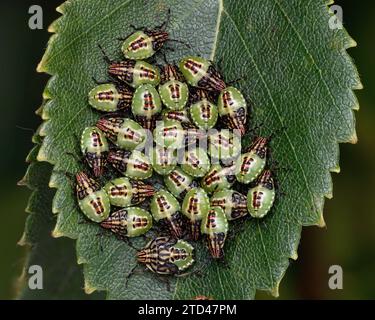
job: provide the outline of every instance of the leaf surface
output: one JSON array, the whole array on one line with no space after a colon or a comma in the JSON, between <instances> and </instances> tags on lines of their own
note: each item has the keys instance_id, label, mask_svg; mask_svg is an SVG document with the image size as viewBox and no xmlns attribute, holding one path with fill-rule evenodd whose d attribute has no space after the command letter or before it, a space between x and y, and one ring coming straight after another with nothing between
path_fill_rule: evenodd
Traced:
<instances>
[{"instance_id":1,"label":"leaf surface","mask_svg":"<svg viewBox=\"0 0 375 320\"><path fill-rule=\"evenodd\" d=\"M205 295L220 299L253 299L257 289L268 290L277 296L279 283L288 266L290 257L295 260L302 226L324 225L323 212L324 197L332 197L331 171L339 172L339 142L356 142L354 110L359 107L352 89L361 89L359 77L346 49L355 45L344 29L329 29L329 3L323 0L250 0L246 1L218 0L193 1L171 0L134 1L126 0L76 0L67 2L58 9L64 15L49 28L54 33L38 70L52 75L44 94L46 103L42 111L44 122L40 130L43 141L38 157L38 161L47 161L55 166L49 186L57 189L53 204L53 212L57 214L57 222L53 232L53 236L77 239L77 251L78 263L83 264L86 292L105 290L109 299L188 299L198 295ZM197 247L197 268L205 266L203 276L190 276L185 278L171 279L171 290L153 274L147 272L131 277L126 287L126 277L136 264L135 251L126 244L111 237L97 238L99 227L93 224L78 224L82 217L77 208L71 184L59 171L76 172L80 167L66 152L78 152L78 137L86 126L94 124L99 115L88 107L87 94L94 85L92 78L106 80L106 66L96 44L101 44L113 59L121 59L120 44L116 39L131 33L130 25L153 27L163 22L169 7L173 13L168 27L171 37L190 43L192 50L177 44L170 44L176 51L167 52L168 60L176 61L188 53L198 54L217 62L227 81L245 76L237 85L251 103L252 113L251 126L262 123L261 134L268 135L285 127L271 142L272 156L282 167L291 168L277 172L278 185L284 195L279 197L271 214L261 221L247 219L240 232L235 232L236 226L232 226L235 236L227 241L226 256L228 266L207 261L207 252L201 243Z\"/></svg>"}]
</instances>

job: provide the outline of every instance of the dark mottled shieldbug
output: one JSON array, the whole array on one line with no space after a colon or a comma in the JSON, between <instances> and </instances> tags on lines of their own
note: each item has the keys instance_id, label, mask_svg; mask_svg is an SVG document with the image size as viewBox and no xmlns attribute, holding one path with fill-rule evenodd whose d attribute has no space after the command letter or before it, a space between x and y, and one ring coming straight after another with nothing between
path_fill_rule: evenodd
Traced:
<instances>
[{"instance_id":1,"label":"dark mottled shieldbug","mask_svg":"<svg viewBox=\"0 0 375 320\"><path fill-rule=\"evenodd\" d=\"M137 259L139 263L145 264L148 269L155 273L163 275L177 275L192 265L194 261L193 255L194 247L185 241L166 237L159 237L152 240L141 250L137 254Z\"/></svg>"}]
</instances>

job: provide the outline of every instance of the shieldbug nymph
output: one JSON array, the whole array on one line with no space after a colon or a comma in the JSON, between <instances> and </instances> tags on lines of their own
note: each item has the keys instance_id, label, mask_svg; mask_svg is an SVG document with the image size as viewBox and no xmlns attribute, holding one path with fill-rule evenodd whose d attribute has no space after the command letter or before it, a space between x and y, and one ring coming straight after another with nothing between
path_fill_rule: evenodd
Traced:
<instances>
[{"instance_id":1,"label":"shieldbug nymph","mask_svg":"<svg viewBox=\"0 0 375 320\"><path fill-rule=\"evenodd\" d=\"M137 258L138 262L146 265L149 270L155 273L163 275L177 275L191 266L194 262L193 253L194 249L192 245L185 241L166 237L159 237L152 240L141 250L137 254Z\"/></svg>"},{"instance_id":2,"label":"shieldbug nymph","mask_svg":"<svg viewBox=\"0 0 375 320\"><path fill-rule=\"evenodd\" d=\"M210 129L214 127L217 121L218 117L218 111L217 106L212 103L208 100L208 95L204 90L198 89L195 94L193 100L192 98L192 103L189 109L191 117L194 123L198 128L206 130Z\"/></svg>"},{"instance_id":3,"label":"shieldbug nymph","mask_svg":"<svg viewBox=\"0 0 375 320\"><path fill-rule=\"evenodd\" d=\"M201 188L195 188L186 193L184 198L181 210L184 215L189 219L190 225L190 233L192 240L198 241L200 234L200 227L202 219L206 216L210 208L210 204L208 196L206 192Z\"/></svg>"},{"instance_id":4,"label":"shieldbug nymph","mask_svg":"<svg viewBox=\"0 0 375 320\"><path fill-rule=\"evenodd\" d=\"M110 202L108 196L104 190L100 186L98 182L91 178L84 172L80 172L76 174L76 193L78 201L79 207L86 217L95 222L100 222L108 218L110 211Z\"/></svg>"},{"instance_id":5,"label":"shieldbug nymph","mask_svg":"<svg viewBox=\"0 0 375 320\"><path fill-rule=\"evenodd\" d=\"M169 21L170 17L170 11L169 9L167 20L160 25L152 29L143 28L143 30L136 28L133 25L132 27L135 31L124 39L118 39L124 41L121 49L125 57L129 59L138 60L142 60L147 59L154 55L157 51L161 49L165 42L169 40L169 33L165 29ZM176 39L171 41L177 41Z\"/></svg>"},{"instance_id":6,"label":"shieldbug nymph","mask_svg":"<svg viewBox=\"0 0 375 320\"><path fill-rule=\"evenodd\" d=\"M173 120L165 120L159 122L153 132L154 140L156 144L163 147L177 149L182 147L185 139L185 132L180 123L180 122Z\"/></svg>"},{"instance_id":7,"label":"shieldbug nymph","mask_svg":"<svg viewBox=\"0 0 375 320\"><path fill-rule=\"evenodd\" d=\"M240 156L236 161L236 176L237 180L241 183L247 184L255 180L263 170L265 168L268 149L267 145L269 141L269 138L261 137L257 137L248 149L248 151Z\"/></svg>"},{"instance_id":8,"label":"shieldbug nymph","mask_svg":"<svg viewBox=\"0 0 375 320\"><path fill-rule=\"evenodd\" d=\"M127 237L135 237L140 236L144 234L149 231L152 226L152 217L150 213L143 209L136 207L132 207L128 208L122 209L111 214L112 215L100 223L100 226L105 229L108 229L119 237L123 239Z\"/></svg>"},{"instance_id":9,"label":"shieldbug nymph","mask_svg":"<svg viewBox=\"0 0 375 320\"><path fill-rule=\"evenodd\" d=\"M117 150L115 151L110 151L108 157L108 162L116 169L122 174L130 178L143 180L148 178L152 176L153 170L149 159L141 152L137 150L131 151L133 152L122 150Z\"/></svg>"},{"instance_id":10,"label":"shieldbug nymph","mask_svg":"<svg viewBox=\"0 0 375 320\"><path fill-rule=\"evenodd\" d=\"M257 218L262 218L269 212L273 205L275 198L275 187L273 178L271 170L264 170L262 174L258 177L255 183L255 186L250 189L247 196L247 207L249 212L252 217Z\"/></svg>"},{"instance_id":11,"label":"shieldbug nymph","mask_svg":"<svg viewBox=\"0 0 375 320\"><path fill-rule=\"evenodd\" d=\"M153 186L143 183L145 182L134 180L130 180L125 177L120 177L110 181L104 186L104 190L107 192L111 205L119 207L126 207L136 205L144 201L148 198L154 195L155 192Z\"/></svg>"},{"instance_id":12,"label":"shieldbug nymph","mask_svg":"<svg viewBox=\"0 0 375 320\"><path fill-rule=\"evenodd\" d=\"M105 112L113 112L122 111L130 108L132 100L133 95L133 91L128 86L123 84L118 84L109 83L105 84L101 84L92 89L89 93L89 103L94 109Z\"/></svg>"},{"instance_id":13,"label":"shieldbug nymph","mask_svg":"<svg viewBox=\"0 0 375 320\"><path fill-rule=\"evenodd\" d=\"M144 30L139 30L133 33L127 38L124 41L122 47L122 51L125 57L125 58L135 60L143 60L149 58L154 55L154 53L160 49L167 40L168 40L169 36L167 32L162 30L150 30L146 29Z\"/></svg>"},{"instance_id":14,"label":"shieldbug nymph","mask_svg":"<svg viewBox=\"0 0 375 320\"><path fill-rule=\"evenodd\" d=\"M161 189L154 195L151 201L150 205L150 209L153 216L156 221L160 221L164 222L167 226L172 236L176 238L181 238L183 234L183 227L182 218L180 212L180 205L176 198L172 194L165 190Z\"/></svg>"},{"instance_id":15,"label":"shieldbug nymph","mask_svg":"<svg viewBox=\"0 0 375 320\"><path fill-rule=\"evenodd\" d=\"M169 191L176 197L183 199L188 191L199 186L198 182L194 180L194 178L186 173L180 168L176 167L173 171L169 173L169 175L164 178L164 182Z\"/></svg>"},{"instance_id":16,"label":"shieldbug nymph","mask_svg":"<svg viewBox=\"0 0 375 320\"><path fill-rule=\"evenodd\" d=\"M167 175L176 167L177 163L177 150L169 148L159 146L155 146L153 149L152 158L152 164L153 168L158 174L163 175Z\"/></svg>"},{"instance_id":17,"label":"shieldbug nymph","mask_svg":"<svg viewBox=\"0 0 375 320\"><path fill-rule=\"evenodd\" d=\"M158 93L154 86L147 84L138 87L135 92L133 97L132 104L132 112L135 118L142 126L144 128L151 130L155 129L155 124L158 114L162 111L162 106L160 98Z\"/></svg>"},{"instance_id":18,"label":"shieldbug nymph","mask_svg":"<svg viewBox=\"0 0 375 320\"><path fill-rule=\"evenodd\" d=\"M206 152L201 148L193 148L187 150L184 155L184 159L182 164L181 165L182 170L186 172L188 174L194 177L202 177L209 171L210 165L210 161Z\"/></svg>"},{"instance_id":19,"label":"shieldbug nymph","mask_svg":"<svg viewBox=\"0 0 375 320\"><path fill-rule=\"evenodd\" d=\"M223 249L228 230L228 221L224 212L222 208L218 207L212 207L204 218L201 224L201 233L207 235L207 244L212 257L215 259L219 259L223 258L224 254Z\"/></svg>"},{"instance_id":20,"label":"shieldbug nymph","mask_svg":"<svg viewBox=\"0 0 375 320\"><path fill-rule=\"evenodd\" d=\"M108 139L118 147L127 150L132 150L142 145L147 139L147 135L144 129L136 122L128 118L112 117L105 117L100 119L99 119L96 125L104 134Z\"/></svg>"},{"instance_id":21,"label":"shieldbug nymph","mask_svg":"<svg viewBox=\"0 0 375 320\"><path fill-rule=\"evenodd\" d=\"M230 162L237 158L241 151L241 140L240 136L233 131L226 129L221 129L223 130L213 132L209 134L208 140L209 140L208 152L212 159L220 160L224 163Z\"/></svg>"},{"instance_id":22,"label":"shieldbug nymph","mask_svg":"<svg viewBox=\"0 0 375 320\"><path fill-rule=\"evenodd\" d=\"M109 149L109 146L106 138L101 130L95 127L87 127L83 132L81 138L81 150L89 167L91 168L95 177L102 176L107 162L107 157Z\"/></svg>"},{"instance_id":23,"label":"shieldbug nymph","mask_svg":"<svg viewBox=\"0 0 375 320\"><path fill-rule=\"evenodd\" d=\"M214 193L210 201L211 207L221 207L224 211L228 220L234 220L245 216L248 214L247 205L247 197L239 192L232 190L225 189Z\"/></svg>"},{"instance_id":24,"label":"shieldbug nymph","mask_svg":"<svg viewBox=\"0 0 375 320\"><path fill-rule=\"evenodd\" d=\"M218 111L222 121L228 128L232 129L236 129L240 131L242 135L246 133L246 129L245 125L247 120L247 106L246 101L241 92L237 89L233 87L226 87L220 94L218 100Z\"/></svg>"},{"instance_id":25,"label":"shieldbug nymph","mask_svg":"<svg viewBox=\"0 0 375 320\"><path fill-rule=\"evenodd\" d=\"M226 85L221 74L216 70L212 63L205 59L200 57L191 56L187 56L181 60L179 64L179 68L183 75L187 81L191 86L200 88L205 90L212 91L221 91L225 89Z\"/></svg>"},{"instance_id":26,"label":"shieldbug nymph","mask_svg":"<svg viewBox=\"0 0 375 320\"><path fill-rule=\"evenodd\" d=\"M163 69L161 75L161 83L159 86L159 93L164 105L169 109L174 110L182 110L185 106L188 100L189 94L189 90L187 84L183 82L183 77L179 73L177 69L174 65L168 64Z\"/></svg>"},{"instance_id":27,"label":"shieldbug nymph","mask_svg":"<svg viewBox=\"0 0 375 320\"><path fill-rule=\"evenodd\" d=\"M126 60L114 62L107 60L108 64L109 62L108 73L109 77L117 81L124 82L131 86L131 87L136 88L143 84L148 84L156 86L160 83L160 73L158 68L144 61Z\"/></svg>"},{"instance_id":28,"label":"shieldbug nymph","mask_svg":"<svg viewBox=\"0 0 375 320\"><path fill-rule=\"evenodd\" d=\"M187 109L179 110L167 110L167 109L162 112L162 119L165 120L172 120L180 122L183 128L195 128L195 126L189 118Z\"/></svg>"},{"instance_id":29,"label":"shieldbug nymph","mask_svg":"<svg viewBox=\"0 0 375 320\"><path fill-rule=\"evenodd\" d=\"M211 193L221 190L225 189L229 189L235 181L234 169L235 170L234 166L227 167L223 167L219 164L213 164L208 172L204 177L201 182L201 186L205 189L206 192Z\"/></svg>"}]
</instances>

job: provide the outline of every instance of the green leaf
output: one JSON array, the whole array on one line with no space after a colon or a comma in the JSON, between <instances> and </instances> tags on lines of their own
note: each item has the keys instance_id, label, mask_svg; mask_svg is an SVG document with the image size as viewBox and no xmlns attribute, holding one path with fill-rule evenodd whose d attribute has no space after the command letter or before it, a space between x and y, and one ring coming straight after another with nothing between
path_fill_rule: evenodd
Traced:
<instances>
[{"instance_id":1,"label":"green leaf","mask_svg":"<svg viewBox=\"0 0 375 320\"><path fill-rule=\"evenodd\" d=\"M339 142L356 142L354 110L359 108L352 90L361 88L359 77L346 49L355 45L344 29L330 29L328 22L331 16L326 0L305 1L301 0L250 0L246 1L224 0L187 1L177 0L134 1L128 0L76 0L67 2L58 9L64 15L49 28L57 34L52 36L46 53L38 69L52 75L44 94L46 102L41 114L45 121L39 132L44 138L37 160L49 162L55 166L49 185L57 189L53 204L53 212L57 214L57 222L53 232L53 236L77 239L78 264L83 264L86 292L105 290L109 299L188 299L198 295L208 295L218 299L253 299L257 289L268 290L277 296L279 284L288 266L290 257L295 260L302 226L324 225L323 212L324 197L332 197L332 184L330 171L339 172ZM135 251L113 237L99 239L96 235L100 227L94 224L79 224L82 215L77 208L70 183L59 171L77 172L79 166L66 152L78 152L77 139L84 127L93 124L98 117L87 105L87 93L94 85L91 77L106 80L106 66L96 44L101 44L113 59L120 59L120 43L115 39L131 33L130 24L151 27L162 23L169 7L173 11L169 29L172 38L191 43L192 51L175 43L175 52L168 52L168 60L176 60L189 53L199 54L218 62L228 81L245 75L237 85L251 102L253 123L263 123L262 134L269 134L285 127L274 139L271 145L273 157L280 165L291 169L278 171L278 183L284 196L280 195L272 213L261 221L247 220L243 229L226 242L226 260L229 266L207 262L207 250L199 243L197 251L197 267L206 266L203 277L193 276L171 280L171 290L153 274L147 272L131 277L126 288L125 278L136 264Z\"/></svg>"},{"instance_id":2,"label":"green leaf","mask_svg":"<svg viewBox=\"0 0 375 320\"><path fill-rule=\"evenodd\" d=\"M19 290L17 297L21 299L87 299L88 297L82 290L83 282L82 269L77 265L76 260L73 240L65 238L59 239L52 239L51 232L55 224L55 220L51 213L52 200L55 192L47 186L51 173L52 166L45 162L37 162L36 157L39 150L40 137L36 135L33 141L38 144L30 153L27 159L30 165L25 176L19 183L19 185L26 186L33 191L27 208L28 215L23 236L18 244L30 247L24 270L18 284ZM30 266L39 265L43 271L43 290L31 290L28 285L29 275L28 271ZM98 298L99 294L88 296L93 299Z\"/></svg>"}]
</instances>

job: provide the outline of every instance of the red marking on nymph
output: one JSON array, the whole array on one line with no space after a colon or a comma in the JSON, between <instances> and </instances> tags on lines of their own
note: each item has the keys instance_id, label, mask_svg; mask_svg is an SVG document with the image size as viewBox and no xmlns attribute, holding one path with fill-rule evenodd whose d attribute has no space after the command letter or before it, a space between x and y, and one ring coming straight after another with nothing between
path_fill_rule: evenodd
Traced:
<instances>
[{"instance_id":1,"label":"red marking on nymph","mask_svg":"<svg viewBox=\"0 0 375 320\"><path fill-rule=\"evenodd\" d=\"M144 110L149 111L149 110L153 110L155 107L153 100L153 95L147 92L143 94L144 101L144 105L143 103L144 109Z\"/></svg>"},{"instance_id":2,"label":"red marking on nymph","mask_svg":"<svg viewBox=\"0 0 375 320\"><path fill-rule=\"evenodd\" d=\"M223 98L223 104L225 108L228 108L234 105L234 102L231 96L231 95L227 90L225 93L224 91Z\"/></svg>"},{"instance_id":3,"label":"red marking on nymph","mask_svg":"<svg viewBox=\"0 0 375 320\"><path fill-rule=\"evenodd\" d=\"M146 68L142 66L140 69L140 73L139 74L140 78L145 78L153 80L156 78L156 75L154 71Z\"/></svg>"},{"instance_id":4,"label":"red marking on nymph","mask_svg":"<svg viewBox=\"0 0 375 320\"><path fill-rule=\"evenodd\" d=\"M166 197L160 196L156 199L159 209L160 209L162 213L163 212L171 208L170 204L169 204L165 198Z\"/></svg>"},{"instance_id":5,"label":"red marking on nymph","mask_svg":"<svg viewBox=\"0 0 375 320\"><path fill-rule=\"evenodd\" d=\"M177 186L181 186L185 180L185 178L177 173L178 172L173 172L170 174L170 178Z\"/></svg>"},{"instance_id":6,"label":"red marking on nymph","mask_svg":"<svg viewBox=\"0 0 375 320\"><path fill-rule=\"evenodd\" d=\"M188 59L185 63L185 67L190 70L191 70L193 74L197 74L200 70L202 68L202 64L195 62L194 60Z\"/></svg>"},{"instance_id":7,"label":"red marking on nymph","mask_svg":"<svg viewBox=\"0 0 375 320\"><path fill-rule=\"evenodd\" d=\"M254 162L254 159L251 157L245 156L242 163L241 168L241 173L246 172L248 172L251 166L252 162Z\"/></svg>"},{"instance_id":8,"label":"red marking on nymph","mask_svg":"<svg viewBox=\"0 0 375 320\"><path fill-rule=\"evenodd\" d=\"M101 214L104 212L104 208L103 204L101 200L101 198L97 197L97 198L90 201L90 204L94 207L96 214L100 215Z\"/></svg>"},{"instance_id":9,"label":"red marking on nymph","mask_svg":"<svg viewBox=\"0 0 375 320\"><path fill-rule=\"evenodd\" d=\"M261 201L263 196L263 192L259 191L258 193L258 191L254 191L253 193L253 197L252 206L257 209L260 208L261 204Z\"/></svg>"},{"instance_id":10,"label":"red marking on nymph","mask_svg":"<svg viewBox=\"0 0 375 320\"><path fill-rule=\"evenodd\" d=\"M169 85L169 87L172 99L180 99L181 95L180 97L180 85L176 83L174 84Z\"/></svg>"},{"instance_id":11,"label":"red marking on nymph","mask_svg":"<svg viewBox=\"0 0 375 320\"><path fill-rule=\"evenodd\" d=\"M201 106L201 115L203 119L209 119L211 116L211 109L209 105L204 104L204 105Z\"/></svg>"},{"instance_id":12,"label":"red marking on nymph","mask_svg":"<svg viewBox=\"0 0 375 320\"><path fill-rule=\"evenodd\" d=\"M144 37L141 37L130 43L131 50L136 51L140 49L145 48L148 46L147 42L146 42Z\"/></svg>"},{"instance_id":13,"label":"red marking on nymph","mask_svg":"<svg viewBox=\"0 0 375 320\"><path fill-rule=\"evenodd\" d=\"M103 145L103 143L99 134L97 133L99 132L92 132L91 135L92 140L94 148L95 147L102 147Z\"/></svg>"}]
</instances>

